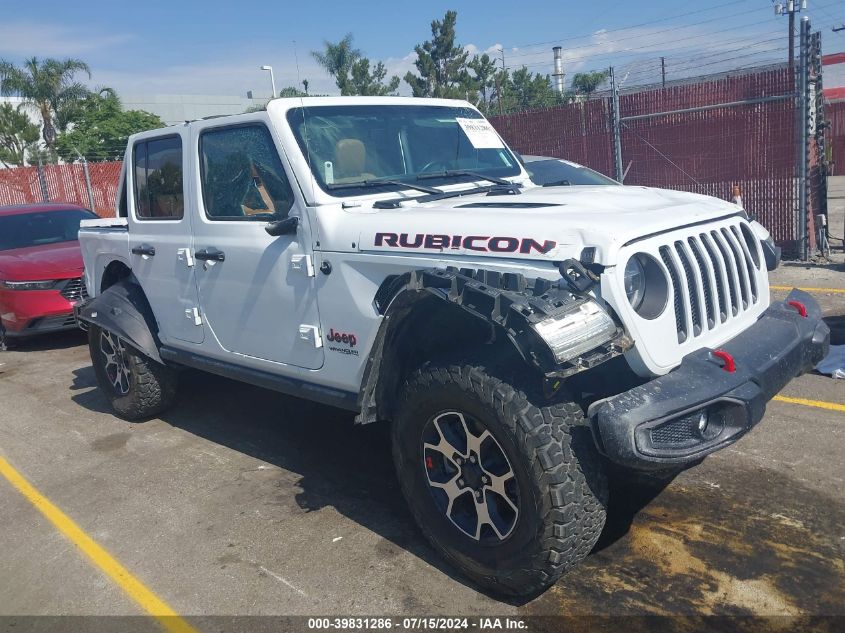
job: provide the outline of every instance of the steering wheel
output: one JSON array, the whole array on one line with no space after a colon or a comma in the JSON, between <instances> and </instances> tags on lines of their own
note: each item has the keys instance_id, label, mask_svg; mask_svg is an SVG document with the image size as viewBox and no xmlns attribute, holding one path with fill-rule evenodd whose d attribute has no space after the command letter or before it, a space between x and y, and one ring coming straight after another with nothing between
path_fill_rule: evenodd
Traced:
<instances>
[{"instance_id":1,"label":"steering wheel","mask_svg":"<svg viewBox=\"0 0 845 633\"><path fill-rule=\"evenodd\" d=\"M420 173L434 172L439 171L448 171L449 167L446 163L440 160L432 160L427 163L421 168ZM439 169L434 169L434 167L439 167Z\"/></svg>"}]
</instances>

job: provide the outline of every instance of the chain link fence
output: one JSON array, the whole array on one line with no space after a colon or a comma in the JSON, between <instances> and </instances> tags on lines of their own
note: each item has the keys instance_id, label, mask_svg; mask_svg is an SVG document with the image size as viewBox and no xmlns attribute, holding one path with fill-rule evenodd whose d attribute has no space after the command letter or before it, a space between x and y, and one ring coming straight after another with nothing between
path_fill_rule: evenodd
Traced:
<instances>
[{"instance_id":1,"label":"chain link fence","mask_svg":"<svg viewBox=\"0 0 845 633\"><path fill-rule=\"evenodd\" d=\"M826 115L821 94L821 38L802 23L801 60L793 64L773 64L661 84L619 89L611 69L611 91L583 100L545 110L514 113L490 118L494 125L511 146L523 154L554 156L573 160L629 184L690 191L732 200L734 187L740 188L744 206L769 229L787 257L806 259L815 247L814 215L825 212L825 181L828 171L826 146L832 146L834 154L845 154L839 108L831 109L834 126L814 124Z\"/></svg>"},{"instance_id":2,"label":"chain link fence","mask_svg":"<svg viewBox=\"0 0 845 633\"><path fill-rule=\"evenodd\" d=\"M80 163L30 166L5 169L0 169L0 206L7 205L43 202L56 202L71 203L90 208L102 217L113 217L115 213L115 203L122 161L87 163L88 178L86 178L86 165Z\"/></svg>"}]
</instances>

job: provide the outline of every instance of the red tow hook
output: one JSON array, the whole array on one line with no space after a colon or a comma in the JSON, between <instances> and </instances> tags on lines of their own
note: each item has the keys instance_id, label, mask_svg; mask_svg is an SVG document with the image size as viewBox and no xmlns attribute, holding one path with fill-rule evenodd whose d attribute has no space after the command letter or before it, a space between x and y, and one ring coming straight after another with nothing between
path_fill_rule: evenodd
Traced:
<instances>
[{"instance_id":1,"label":"red tow hook","mask_svg":"<svg viewBox=\"0 0 845 633\"><path fill-rule=\"evenodd\" d=\"M806 319L808 315L806 307L804 304L796 300L790 300L786 303L796 309L800 316Z\"/></svg>"},{"instance_id":2,"label":"red tow hook","mask_svg":"<svg viewBox=\"0 0 845 633\"><path fill-rule=\"evenodd\" d=\"M720 359L723 362L722 367L723 370L729 373L734 373L736 370L736 364L734 359L731 354L723 350L715 350L711 353L713 357Z\"/></svg>"}]
</instances>

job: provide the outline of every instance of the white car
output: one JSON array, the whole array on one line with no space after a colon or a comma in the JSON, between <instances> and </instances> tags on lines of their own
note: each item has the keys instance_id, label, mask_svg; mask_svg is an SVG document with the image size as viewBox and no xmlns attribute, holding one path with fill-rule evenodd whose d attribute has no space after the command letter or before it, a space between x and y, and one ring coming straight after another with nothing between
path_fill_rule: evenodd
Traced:
<instances>
[{"instance_id":1,"label":"white car","mask_svg":"<svg viewBox=\"0 0 845 633\"><path fill-rule=\"evenodd\" d=\"M546 187L563 186L621 185L620 183L594 170L574 162L565 159L543 156L523 155L519 157L531 180L534 184ZM781 259L781 248L777 246L767 229L753 217L749 215L750 224L761 243L762 250L768 271L774 270L779 266Z\"/></svg>"},{"instance_id":2,"label":"white car","mask_svg":"<svg viewBox=\"0 0 845 633\"><path fill-rule=\"evenodd\" d=\"M520 158L533 183L542 186L572 186L595 185L619 185L620 183L594 170L569 160L545 156L523 155Z\"/></svg>"},{"instance_id":3,"label":"white car","mask_svg":"<svg viewBox=\"0 0 845 633\"><path fill-rule=\"evenodd\" d=\"M607 464L645 470L683 468L734 442L761 420L768 400L787 382L825 356L830 335L811 296L794 290L786 302L771 304L761 246L744 212L732 203L690 193L614 185L545 188L533 185L521 163L477 110L464 101L350 97L272 100L264 112L195 121L130 137L116 218L83 222L80 234L89 299L77 316L88 329L93 367L117 414L130 420L154 416L175 402L179 368L196 368L354 411L356 422L392 424L393 456L403 492L423 532L449 561L478 583L506 595L541 591L592 550L607 517Z\"/></svg>"}]
</instances>

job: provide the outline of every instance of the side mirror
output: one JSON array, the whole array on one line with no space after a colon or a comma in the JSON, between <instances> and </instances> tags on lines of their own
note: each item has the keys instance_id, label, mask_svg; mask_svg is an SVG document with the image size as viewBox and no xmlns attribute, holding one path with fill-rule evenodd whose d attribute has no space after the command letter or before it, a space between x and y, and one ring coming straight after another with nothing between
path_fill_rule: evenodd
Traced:
<instances>
[{"instance_id":1,"label":"side mirror","mask_svg":"<svg viewBox=\"0 0 845 633\"><path fill-rule=\"evenodd\" d=\"M291 216L284 219L270 222L265 226L265 231L270 235L275 237L290 234L296 233L299 222L299 217L295 216Z\"/></svg>"}]
</instances>

